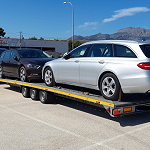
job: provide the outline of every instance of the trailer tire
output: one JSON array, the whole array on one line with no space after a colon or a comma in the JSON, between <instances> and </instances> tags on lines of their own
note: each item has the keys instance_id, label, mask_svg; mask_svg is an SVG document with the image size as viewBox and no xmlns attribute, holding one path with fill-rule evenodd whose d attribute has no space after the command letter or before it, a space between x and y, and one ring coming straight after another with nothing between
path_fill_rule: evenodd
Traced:
<instances>
[{"instance_id":1,"label":"trailer tire","mask_svg":"<svg viewBox=\"0 0 150 150\"><path fill-rule=\"evenodd\" d=\"M39 98L38 90L33 88L31 88L30 91L30 96L32 100L38 100Z\"/></svg>"},{"instance_id":2,"label":"trailer tire","mask_svg":"<svg viewBox=\"0 0 150 150\"><path fill-rule=\"evenodd\" d=\"M55 102L54 101L54 94L50 92L42 91L42 89L39 93L39 98L41 102L41 103L46 104Z\"/></svg>"},{"instance_id":3,"label":"trailer tire","mask_svg":"<svg viewBox=\"0 0 150 150\"><path fill-rule=\"evenodd\" d=\"M29 90L31 90L27 87L24 87L24 85L21 89L22 94L25 98L29 98L30 97L30 93Z\"/></svg>"}]
</instances>

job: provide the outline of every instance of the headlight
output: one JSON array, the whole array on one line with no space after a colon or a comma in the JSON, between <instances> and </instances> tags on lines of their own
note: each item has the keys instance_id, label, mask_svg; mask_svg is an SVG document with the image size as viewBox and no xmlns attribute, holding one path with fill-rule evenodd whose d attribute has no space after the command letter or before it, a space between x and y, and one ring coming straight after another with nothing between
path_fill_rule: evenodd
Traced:
<instances>
[{"instance_id":1,"label":"headlight","mask_svg":"<svg viewBox=\"0 0 150 150\"><path fill-rule=\"evenodd\" d=\"M42 66L39 65L31 64L27 64L27 67L31 69L38 69Z\"/></svg>"}]
</instances>

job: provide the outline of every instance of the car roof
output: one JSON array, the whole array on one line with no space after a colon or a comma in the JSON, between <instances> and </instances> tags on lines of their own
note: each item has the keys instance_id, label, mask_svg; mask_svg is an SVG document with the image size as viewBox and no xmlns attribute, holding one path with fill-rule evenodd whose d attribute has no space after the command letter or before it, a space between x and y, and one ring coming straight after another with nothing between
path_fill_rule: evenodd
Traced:
<instances>
[{"instance_id":1,"label":"car roof","mask_svg":"<svg viewBox=\"0 0 150 150\"><path fill-rule=\"evenodd\" d=\"M96 41L92 41L84 43L83 46L85 44L89 44L102 43L115 44L137 44L141 45L146 44L150 44L150 41L139 41L125 40L98 40Z\"/></svg>"},{"instance_id":2,"label":"car roof","mask_svg":"<svg viewBox=\"0 0 150 150\"><path fill-rule=\"evenodd\" d=\"M40 50L40 49L28 48L20 48L18 49L10 49L13 50L19 50L17 51L26 50Z\"/></svg>"}]
</instances>

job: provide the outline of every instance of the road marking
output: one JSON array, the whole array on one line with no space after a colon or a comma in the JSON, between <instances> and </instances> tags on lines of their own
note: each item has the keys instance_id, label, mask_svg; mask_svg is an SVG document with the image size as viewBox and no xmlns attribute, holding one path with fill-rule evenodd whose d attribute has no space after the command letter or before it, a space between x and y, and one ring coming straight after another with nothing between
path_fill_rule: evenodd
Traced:
<instances>
[{"instance_id":1,"label":"road marking","mask_svg":"<svg viewBox=\"0 0 150 150\"><path fill-rule=\"evenodd\" d=\"M92 145L85 147L79 150L86 150L97 147L98 146L102 146L108 149L112 150L116 150L116 148L109 147L109 146L104 143L115 140L121 137L123 137L127 135L131 135L130 134L144 129L150 127L150 125L144 126L134 130L124 133L109 139L105 140L101 142L97 142L97 141L86 138L80 135L65 129L51 124L35 118L20 112L14 110L10 108L4 106L0 106L1 107L8 110L20 115L30 119L46 125L50 127L54 128L60 131L71 135L82 139L92 143Z\"/></svg>"},{"instance_id":2,"label":"road marking","mask_svg":"<svg viewBox=\"0 0 150 150\"><path fill-rule=\"evenodd\" d=\"M97 142L97 141L86 138L80 135L70 131L57 126L51 124L43 121L39 119L37 119L35 118L20 112L14 110L10 108L4 106L0 106L1 107L15 113L30 119L46 125L53 128L65 133L69 134L78 138L80 138L87 141L92 143L94 146L95 148L95 144L97 147L99 144L98 145L96 144L100 142ZM108 146L100 144L104 147L106 147L111 150L112 150L112 148ZM114 150L116 150L115 148Z\"/></svg>"},{"instance_id":3,"label":"road marking","mask_svg":"<svg viewBox=\"0 0 150 150\"><path fill-rule=\"evenodd\" d=\"M22 113L14 110L10 108L4 106L0 106L1 107L10 111L15 112L15 113L28 118L30 119L38 122L46 125L61 131L69 134L79 138L85 139L86 138L80 135L65 129L59 127L51 124L43 121L39 119L37 119L28 115ZM86 139L86 140L95 144L96 142L94 140Z\"/></svg>"},{"instance_id":4,"label":"road marking","mask_svg":"<svg viewBox=\"0 0 150 150\"><path fill-rule=\"evenodd\" d=\"M127 135L129 135L133 133L144 129L150 127L150 125L146 125L146 126L141 127L137 129L127 132L123 134L121 134L112 138L105 140L101 142L96 143L90 146L88 146L84 148L80 149L81 150L87 150L101 145L107 148L111 148L106 146L108 145L105 145L106 142L112 141L117 139L121 137L123 137ZM149 143L148 145L150 146ZM113 149L112 147L111 149Z\"/></svg>"}]
</instances>

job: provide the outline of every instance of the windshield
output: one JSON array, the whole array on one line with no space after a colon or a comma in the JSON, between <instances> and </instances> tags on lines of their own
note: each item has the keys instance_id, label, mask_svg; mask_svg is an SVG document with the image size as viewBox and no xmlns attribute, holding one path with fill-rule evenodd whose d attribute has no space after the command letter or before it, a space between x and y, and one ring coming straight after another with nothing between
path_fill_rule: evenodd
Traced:
<instances>
[{"instance_id":1,"label":"windshield","mask_svg":"<svg viewBox=\"0 0 150 150\"><path fill-rule=\"evenodd\" d=\"M146 57L150 58L150 44L145 44L147 45L140 45L141 50L142 50Z\"/></svg>"},{"instance_id":2,"label":"windshield","mask_svg":"<svg viewBox=\"0 0 150 150\"><path fill-rule=\"evenodd\" d=\"M48 54L41 50L19 50L18 52L21 58L50 58L50 56Z\"/></svg>"},{"instance_id":3,"label":"windshield","mask_svg":"<svg viewBox=\"0 0 150 150\"><path fill-rule=\"evenodd\" d=\"M4 50L0 49L0 56L2 52L6 50Z\"/></svg>"}]
</instances>

